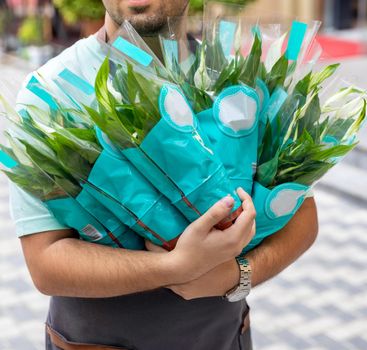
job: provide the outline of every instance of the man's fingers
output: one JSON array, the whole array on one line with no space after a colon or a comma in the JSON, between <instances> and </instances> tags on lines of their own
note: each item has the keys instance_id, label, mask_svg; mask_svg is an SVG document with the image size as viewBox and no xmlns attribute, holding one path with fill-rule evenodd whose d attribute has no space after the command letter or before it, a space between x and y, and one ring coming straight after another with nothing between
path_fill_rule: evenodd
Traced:
<instances>
[{"instance_id":1,"label":"man's fingers","mask_svg":"<svg viewBox=\"0 0 367 350\"><path fill-rule=\"evenodd\" d=\"M228 196L219 201L208 210L207 212L194 222L192 224L192 228L196 230L201 230L206 233L210 231L213 227L228 216L233 208L234 202L234 198L228 195Z\"/></svg>"},{"instance_id":2,"label":"man's fingers","mask_svg":"<svg viewBox=\"0 0 367 350\"><path fill-rule=\"evenodd\" d=\"M243 211L248 212L249 212L252 216L254 212L256 217L256 212L251 196L245 192L242 188L238 188L237 191L238 194L242 202Z\"/></svg>"},{"instance_id":3,"label":"man's fingers","mask_svg":"<svg viewBox=\"0 0 367 350\"><path fill-rule=\"evenodd\" d=\"M243 212L239 216L234 224L227 230L229 235L233 235L234 239L240 241L247 240L252 238L255 232L255 229L252 229L255 223L256 213L251 197L241 188L236 191L243 202ZM244 232L248 232L248 235L244 236Z\"/></svg>"}]
</instances>

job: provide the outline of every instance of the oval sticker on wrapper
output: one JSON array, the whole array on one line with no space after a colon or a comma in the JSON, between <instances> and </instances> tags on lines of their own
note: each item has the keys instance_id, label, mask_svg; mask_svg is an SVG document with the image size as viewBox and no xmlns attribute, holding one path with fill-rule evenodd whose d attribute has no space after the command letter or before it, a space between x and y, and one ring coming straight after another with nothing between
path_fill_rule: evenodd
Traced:
<instances>
[{"instance_id":1,"label":"oval sticker on wrapper","mask_svg":"<svg viewBox=\"0 0 367 350\"><path fill-rule=\"evenodd\" d=\"M259 114L259 99L255 90L246 86L233 86L223 90L216 100L213 107L214 117L219 128L228 135L234 137L241 137L250 134L257 126Z\"/></svg>"},{"instance_id":2,"label":"oval sticker on wrapper","mask_svg":"<svg viewBox=\"0 0 367 350\"><path fill-rule=\"evenodd\" d=\"M159 102L159 106L160 112L163 118L172 126L182 131L191 132L196 126L196 121L194 113L191 107L182 92L179 88L173 85L166 84L162 88L160 93Z\"/></svg>"},{"instance_id":3,"label":"oval sticker on wrapper","mask_svg":"<svg viewBox=\"0 0 367 350\"><path fill-rule=\"evenodd\" d=\"M274 219L279 218L284 216L293 215L299 208L302 204L307 193L310 187L294 183L285 183L274 188L268 196L266 200L265 207L265 211L269 218Z\"/></svg>"}]
</instances>

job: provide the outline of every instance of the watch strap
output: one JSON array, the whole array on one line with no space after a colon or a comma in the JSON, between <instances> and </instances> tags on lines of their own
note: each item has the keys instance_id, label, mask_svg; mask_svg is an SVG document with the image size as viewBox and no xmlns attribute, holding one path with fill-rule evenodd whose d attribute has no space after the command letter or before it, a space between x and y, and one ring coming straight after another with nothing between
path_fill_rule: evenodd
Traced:
<instances>
[{"instance_id":1,"label":"watch strap","mask_svg":"<svg viewBox=\"0 0 367 350\"><path fill-rule=\"evenodd\" d=\"M225 298L230 302L236 302L245 299L249 295L251 288L251 268L249 263L247 259L242 255L235 258L237 262L240 270L240 281L238 286L226 293Z\"/></svg>"}]
</instances>

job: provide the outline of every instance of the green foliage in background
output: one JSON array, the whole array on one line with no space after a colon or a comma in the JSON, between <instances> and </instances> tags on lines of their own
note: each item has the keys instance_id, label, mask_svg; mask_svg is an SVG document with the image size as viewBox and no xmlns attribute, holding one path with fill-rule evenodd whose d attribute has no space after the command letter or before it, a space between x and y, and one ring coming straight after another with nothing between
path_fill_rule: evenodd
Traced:
<instances>
[{"instance_id":1,"label":"green foliage in background","mask_svg":"<svg viewBox=\"0 0 367 350\"><path fill-rule=\"evenodd\" d=\"M6 29L8 22L8 15L9 15L7 11L3 9L0 8L0 36L4 35L6 33Z\"/></svg>"},{"instance_id":2,"label":"green foliage in background","mask_svg":"<svg viewBox=\"0 0 367 350\"><path fill-rule=\"evenodd\" d=\"M99 19L104 17L105 9L101 0L53 0L55 7L59 9L65 21L72 24L84 19ZM190 0L190 9L192 13L201 12L204 6L204 0ZM220 0L219 3L224 3L243 6L256 0Z\"/></svg>"},{"instance_id":3,"label":"green foliage in background","mask_svg":"<svg viewBox=\"0 0 367 350\"><path fill-rule=\"evenodd\" d=\"M91 20L100 19L104 17L105 9L101 0L53 0L55 7L59 10L63 17L66 22L72 24L76 23L81 20Z\"/></svg>"},{"instance_id":4,"label":"green foliage in background","mask_svg":"<svg viewBox=\"0 0 367 350\"><path fill-rule=\"evenodd\" d=\"M199 12L203 11L203 9L205 1L203 0L190 0L190 8L191 12ZM231 4L236 5L240 5L242 6L254 1L256 0L220 0L218 1L214 1L217 2Z\"/></svg>"},{"instance_id":5,"label":"green foliage in background","mask_svg":"<svg viewBox=\"0 0 367 350\"><path fill-rule=\"evenodd\" d=\"M38 45L42 44L44 40L43 33L43 21L41 17L37 16L30 16L25 19L22 23L18 31L18 38L22 44L27 45Z\"/></svg>"}]
</instances>

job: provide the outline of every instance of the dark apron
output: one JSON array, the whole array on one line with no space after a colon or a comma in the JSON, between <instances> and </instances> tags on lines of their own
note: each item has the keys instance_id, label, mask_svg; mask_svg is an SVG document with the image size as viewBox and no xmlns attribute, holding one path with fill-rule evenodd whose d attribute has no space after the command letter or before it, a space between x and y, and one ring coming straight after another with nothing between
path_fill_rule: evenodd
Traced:
<instances>
[{"instance_id":1,"label":"dark apron","mask_svg":"<svg viewBox=\"0 0 367 350\"><path fill-rule=\"evenodd\" d=\"M47 324L68 342L75 343L108 345L130 350L252 350L248 316L249 310L245 301L231 303L219 297L204 298L186 301L169 290L165 289L160 289L154 291L107 299L96 299L53 297L51 299ZM51 344L50 337L46 333L46 350L60 350L57 346Z\"/></svg>"}]
</instances>

